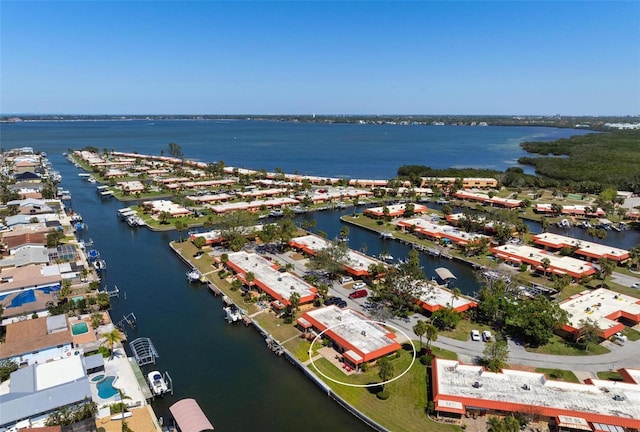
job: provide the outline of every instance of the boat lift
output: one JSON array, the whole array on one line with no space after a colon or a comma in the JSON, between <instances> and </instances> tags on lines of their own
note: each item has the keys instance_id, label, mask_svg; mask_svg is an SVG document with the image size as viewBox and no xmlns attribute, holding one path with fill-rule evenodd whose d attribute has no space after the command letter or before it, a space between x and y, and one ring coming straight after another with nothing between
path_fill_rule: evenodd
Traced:
<instances>
[{"instance_id":1,"label":"boat lift","mask_svg":"<svg viewBox=\"0 0 640 432\"><path fill-rule=\"evenodd\" d=\"M142 337L129 342L129 345L132 351L138 365L141 366L152 363L155 364L155 361L159 356L150 338L146 338Z\"/></svg>"}]
</instances>

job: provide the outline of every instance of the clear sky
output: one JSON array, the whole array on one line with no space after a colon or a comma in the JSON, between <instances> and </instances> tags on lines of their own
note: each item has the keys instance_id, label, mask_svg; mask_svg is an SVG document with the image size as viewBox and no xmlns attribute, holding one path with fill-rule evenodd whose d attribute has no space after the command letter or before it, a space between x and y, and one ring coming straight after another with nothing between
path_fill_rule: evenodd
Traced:
<instances>
[{"instance_id":1,"label":"clear sky","mask_svg":"<svg viewBox=\"0 0 640 432\"><path fill-rule=\"evenodd\" d=\"M4 114L415 114L497 114L640 115L640 2L562 1L439 2L365 1L340 2L198 1L0 1L0 112Z\"/></svg>"}]
</instances>

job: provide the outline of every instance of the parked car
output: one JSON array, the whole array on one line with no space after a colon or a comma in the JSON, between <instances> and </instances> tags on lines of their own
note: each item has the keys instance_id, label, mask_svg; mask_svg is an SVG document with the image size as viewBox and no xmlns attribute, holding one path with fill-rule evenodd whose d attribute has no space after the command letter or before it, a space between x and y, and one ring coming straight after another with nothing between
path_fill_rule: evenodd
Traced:
<instances>
[{"instance_id":1,"label":"parked car","mask_svg":"<svg viewBox=\"0 0 640 432\"><path fill-rule=\"evenodd\" d=\"M481 339L481 335L479 331L475 329L474 329L472 330L471 331L471 340L474 341L480 341Z\"/></svg>"},{"instance_id":2,"label":"parked car","mask_svg":"<svg viewBox=\"0 0 640 432\"><path fill-rule=\"evenodd\" d=\"M324 303L326 305L331 305L344 301L341 297L331 297L327 299L326 299Z\"/></svg>"},{"instance_id":3,"label":"parked car","mask_svg":"<svg viewBox=\"0 0 640 432\"><path fill-rule=\"evenodd\" d=\"M366 288L366 284L365 283L361 281L358 281L354 283L352 287L353 289L357 289L357 290Z\"/></svg>"},{"instance_id":4,"label":"parked car","mask_svg":"<svg viewBox=\"0 0 640 432\"><path fill-rule=\"evenodd\" d=\"M361 290L357 290L350 293L348 297L352 299L355 299L365 297L369 294L368 293L366 289L359 289Z\"/></svg>"},{"instance_id":5,"label":"parked car","mask_svg":"<svg viewBox=\"0 0 640 432\"><path fill-rule=\"evenodd\" d=\"M616 332L618 333L615 333L614 338L619 341L625 343L623 342L627 341L627 336L620 332Z\"/></svg>"},{"instance_id":6,"label":"parked car","mask_svg":"<svg viewBox=\"0 0 640 432\"><path fill-rule=\"evenodd\" d=\"M630 286L633 288L640 289L640 282L636 283L635 283Z\"/></svg>"},{"instance_id":7,"label":"parked car","mask_svg":"<svg viewBox=\"0 0 640 432\"><path fill-rule=\"evenodd\" d=\"M350 276L342 276L339 280L340 284L343 284L354 281L352 280L354 279Z\"/></svg>"},{"instance_id":8,"label":"parked car","mask_svg":"<svg viewBox=\"0 0 640 432\"><path fill-rule=\"evenodd\" d=\"M492 335L490 331L486 330L482 332L482 340L486 342L493 340L492 339Z\"/></svg>"},{"instance_id":9,"label":"parked car","mask_svg":"<svg viewBox=\"0 0 640 432\"><path fill-rule=\"evenodd\" d=\"M336 303L335 305L340 308L344 308L347 307L347 302L343 300L340 300L342 301Z\"/></svg>"}]
</instances>

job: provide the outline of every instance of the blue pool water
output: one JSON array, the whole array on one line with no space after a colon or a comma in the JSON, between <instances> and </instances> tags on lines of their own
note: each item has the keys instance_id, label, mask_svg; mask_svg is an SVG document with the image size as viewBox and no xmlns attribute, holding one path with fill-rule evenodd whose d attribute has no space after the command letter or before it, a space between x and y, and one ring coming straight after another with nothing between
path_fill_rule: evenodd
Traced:
<instances>
[{"instance_id":1,"label":"blue pool water","mask_svg":"<svg viewBox=\"0 0 640 432\"><path fill-rule=\"evenodd\" d=\"M116 377L112 376L108 376L102 381L97 384L98 396L103 399L108 399L118 394L118 389L114 388L112 384Z\"/></svg>"},{"instance_id":2,"label":"blue pool water","mask_svg":"<svg viewBox=\"0 0 640 432\"><path fill-rule=\"evenodd\" d=\"M17 307L21 306L26 303L35 302L36 300L35 294L32 289L21 293L15 296L12 300L9 306L10 307Z\"/></svg>"},{"instance_id":3,"label":"blue pool water","mask_svg":"<svg viewBox=\"0 0 640 432\"><path fill-rule=\"evenodd\" d=\"M103 374L101 374L96 376L92 378L91 377L91 382L92 382L96 383L101 382L105 380L105 375Z\"/></svg>"},{"instance_id":4,"label":"blue pool water","mask_svg":"<svg viewBox=\"0 0 640 432\"><path fill-rule=\"evenodd\" d=\"M72 334L74 335L78 335L86 333L89 331L88 326L86 322L81 322L72 325Z\"/></svg>"}]
</instances>

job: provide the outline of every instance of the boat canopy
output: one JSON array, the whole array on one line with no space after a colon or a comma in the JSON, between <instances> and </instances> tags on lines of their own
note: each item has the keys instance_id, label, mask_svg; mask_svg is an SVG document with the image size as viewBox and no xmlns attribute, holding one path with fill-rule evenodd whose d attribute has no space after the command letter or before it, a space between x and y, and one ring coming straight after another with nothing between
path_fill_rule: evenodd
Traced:
<instances>
[{"instance_id":1,"label":"boat canopy","mask_svg":"<svg viewBox=\"0 0 640 432\"><path fill-rule=\"evenodd\" d=\"M453 273L448 269L443 267L439 268L436 268L435 271L438 276L443 280L452 279L457 279Z\"/></svg>"},{"instance_id":2,"label":"boat canopy","mask_svg":"<svg viewBox=\"0 0 640 432\"><path fill-rule=\"evenodd\" d=\"M214 430L214 428L200 407L195 399L189 398L187 399L183 399L170 406L169 409L174 419L177 426L181 432L199 432L211 430Z\"/></svg>"},{"instance_id":3,"label":"boat canopy","mask_svg":"<svg viewBox=\"0 0 640 432\"><path fill-rule=\"evenodd\" d=\"M146 364L155 363L155 359L159 356L151 340L151 339L142 337L134 340L129 343L130 347L139 366L146 365Z\"/></svg>"}]
</instances>

